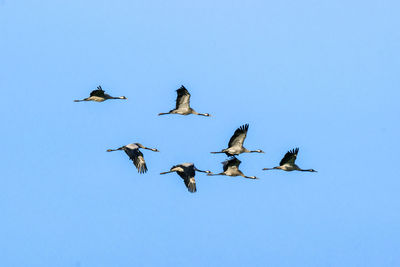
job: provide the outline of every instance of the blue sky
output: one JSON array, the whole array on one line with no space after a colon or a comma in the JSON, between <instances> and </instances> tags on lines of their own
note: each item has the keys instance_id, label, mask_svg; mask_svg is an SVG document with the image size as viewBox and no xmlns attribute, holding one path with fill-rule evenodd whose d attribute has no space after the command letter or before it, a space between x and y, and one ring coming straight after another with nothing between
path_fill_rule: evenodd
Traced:
<instances>
[{"instance_id":1,"label":"blue sky","mask_svg":"<svg viewBox=\"0 0 400 267\"><path fill-rule=\"evenodd\" d=\"M0 193L0 266L7 266L310 266L400 266L400 260L400 185L397 155L399 148L399 89L400 45L398 1L208 1L76 1L34 1L0 0L0 72L2 139ZM251 124L245 146L250 149L262 149L267 153L240 155L242 172L261 177L257 180L197 174L197 194L189 194L177 174L160 176L159 172L168 170L172 165L184 162L194 162L198 168L220 172L224 155L213 155L208 152L224 149L234 130L245 122ZM162 152L143 151L150 171L140 176L124 153L105 153L106 149L118 147L133 142L157 148ZM192 94L192 108L212 114L211 118L196 116L156 116L174 107L175 91L182 83ZM317 169L318 173L262 172L262 168L275 166L288 149L300 147L297 163L302 167ZM85 98L99 84L113 96L128 96L128 101L107 101L103 103L73 103L74 99Z\"/></svg>"}]
</instances>

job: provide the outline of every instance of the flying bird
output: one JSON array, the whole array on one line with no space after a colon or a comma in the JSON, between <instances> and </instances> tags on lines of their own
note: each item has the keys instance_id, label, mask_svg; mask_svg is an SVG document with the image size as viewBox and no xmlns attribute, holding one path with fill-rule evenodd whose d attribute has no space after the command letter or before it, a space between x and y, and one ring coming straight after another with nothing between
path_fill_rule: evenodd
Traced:
<instances>
[{"instance_id":1,"label":"flying bird","mask_svg":"<svg viewBox=\"0 0 400 267\"><path fill-rule=\"evenodd\" d=\"M90 93L90 97L80 100L74 100L74 102L90 101L101 102L102 102L109 99L128 99L124 96L117 97L113 97L107 94L105 94L105 92L102 88L101 86L98 86L96 90L94 90Z\"/></svg>"},{"instance_id":2,"label":"flying bird","mask_svg":"<svg viewBox=\"0 0 400 267\"><path fill-rule=\"evenodd\" d=\"M161 174L165 174L173 172L175 172L183 179L186 186L189 192L193 193L197 191L196 188L195 175L195 171L206 173L210 174L211 172L207 170L208 171L202 171L196 168L193 163L181 163L183 164L176 165L171 168L170 171L159 173Z\"/></svg>"},{"instance_id":3,"label":"flying bird","mask_svg":"<svg viewBox=\"0 0 400 267\"><path fill-rule=\"evenodd\" d=\"M187 115L192 114L210 117L211 115L207 113L199 113L190 107L190 96L191 96L187 89L182 85L179 89L176 90L177 94L176 104L176 108L166 113L159 113L158 115L174 114Z\"/></svg>"},{"instance_id":4,"label":"flying bird","mask_svg":"<svg viewBox=\"0 0 400 267\"><path fill-rule=\"evenodd\" d=\"M246 124L241 126L235 131L228 144L228 148L221 150L223 151L215 152L210 152L214 154L219 153L224 153L228 156L233 156L238 155L242 153L254 153L252 152L261 153L266 153L260 149L256 150L249 150L243 147L243 144L246 137L249 126L249 124Z\"/></svg>"},{"instance_id":5,"label":"flying bird","mask_svg":"<svg viewBox=\"0 0 400 267\"><path fill-rule=\"evenodd\" d=\"M317 172L316 170L312 169L302 169L295 164L295 161L297 157L298 151L299 153L299 148L294 148L296 149L289 150L285 155L280 162L280 166L275 167L271 168L265 168L262 170L269 170L278 169L286 171L292 171L297 170L295 171L300 171Z\"/></svg>"},{"instance_id":6,"label":"flying bird","mask_svg":"<svg viewBox=\"0 0 400 267\"><path fill-rule=\"evenodd\" d=\"M121 150L125 151L125 152L133 162L133 163L137 169L140 174L147 172L147 166L142 153L139 149L141 148L149 150L156 152L160 151L155 148L148 148L144 146L139 143L133 143L125 146L123 146L117 149L108 149L107 152L109 152Z\"/></svg>"},{"instance_id":7,"label":"flying bird","mask_svg":"<svg viewBox=\"0 0 400 267\"><path fill-rule=\"evenodd\" d=\"M223 172L216 174L207 174L210 176L218 175L233 176L241 176L245 178L254 179L259 179L255 176L247 176L242 173L239 169L239 165L241 164L241 161L235 157L233 157L229 159L223 162L222 161L223 167Z\"/></svg>"}]
</instances>

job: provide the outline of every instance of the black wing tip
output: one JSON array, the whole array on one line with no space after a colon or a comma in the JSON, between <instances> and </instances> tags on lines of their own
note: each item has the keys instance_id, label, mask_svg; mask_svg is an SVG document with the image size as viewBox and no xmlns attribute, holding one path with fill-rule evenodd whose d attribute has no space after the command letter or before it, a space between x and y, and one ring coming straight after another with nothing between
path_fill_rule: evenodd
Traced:
<instances>
[{"instance_id":1,"label":"black wing tip","mask_svg":"<svg viewBox=\"0 0 400 267\"><path fill-rule=\"evenodd\" d=\"M142 166L137 168L139 174L143 174L147 172L148 170L146 165Z\"/></svg>"},{"instance_id":2,"label":"black wing tip","mask_svg":"<svg viewBox=\"0 0 400 267\"><path fill-rule=\"evenodd\" d=\"M188 90L182 85L181 86L181 87L175 91L179 94L177 95L182 95L189 94Z\"/></svg>"},{"instance_id":3,"label":"black wing tip","mask_svg":"<svg viewBox=\"0 0 400 267\"><path fill-rule=\"evenodd\" d=\"M190 193L195 193L197 191L196 187L196 183L194 179L193 178L195 177L191 178L184 179L184 182L187 188Z\"/></svg>"},{"instance_id":4,"label":"black wing tip","mask_svg":"<svg viewBox=\"0 0 400 267\"><path fill-rule=\"evenodd\" d=\"M247 132L249 127L249 124L245 124L243 125L242 125L238 128L240 131Z\"/></svg>"},{"instance_id":5,"label":"black wing tip","mask_svg":"<svg viewBox=\"0 0 400 267\"><path fill-rule=\"evenodd\" d=\"M298 154L299 150L299 148L297 147L291 150L289 150L290 153L296 155Z\"/></svg>"},{"instance_id":6,"label":"black wing tip","mask_svg":"<svg viewBox=\"0 0 400 267\"><path fill-rule=\"evenodd\" d=\"M188 191L191 193L193 193L197 192L196 185L194 184L192 185L191 183L188 187Z\"/></svg>"}]
</instances>

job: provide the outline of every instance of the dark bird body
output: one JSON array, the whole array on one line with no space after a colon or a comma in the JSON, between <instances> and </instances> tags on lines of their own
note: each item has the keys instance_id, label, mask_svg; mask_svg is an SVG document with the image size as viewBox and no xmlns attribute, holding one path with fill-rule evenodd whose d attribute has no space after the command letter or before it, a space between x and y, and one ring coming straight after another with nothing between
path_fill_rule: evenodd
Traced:
<instances>
[{"instance_id":1,"label":"dark bird body","mask_svg":"<svg viewBox=\"0 0 400 267\"><path fill-rule=\"evenodd\" d=\"M196 187L195 176L195 171L206 173L212 173L209 171L202 171L196 168L193 163L183 163L173 166L170 170L170 171L159 173L161 174L165 174L173 172L176 172L183 180L189 192L193 193L197 191Z\"/></svg>"},{"instance_id":2,"label":"dark bird body","mask_svg":"<svg viewBox=\"0 0 400 267\"><path fill-rule=\"evenodd\" d=\"M299 148L294 148L296 149L289 150L285 155L280 162L280 166L275 167L271 168L265 168L262 170L269 170L278 169L286 171L292 171L297 170L295 171L300 171L317 172L313 169L302 169L295 164L295 161L297 157L299 150Z\"/></svg>"},{"instance_id":3,"label":"dark bird body","mask_svg":"<svg viewBox=\"0 0 400 267\"><path fill-rule=\"evenodd\" d=\"M96 90L94 90L90 93L90 97L80 100L74 100L74 102L90 101L101 102L102 102L109 99L128 99L124 96L118 97L113 97L107 94L105 94L105 91L100 87L102 86L98 86Z\"/></svg>"},{"instance_id":4,"label":"dark bird body","mask_svg":"<svg viewBox=\"0 0 400 267\"><path fill-rule=\"evenodd\" d=\"M174 114L187 115L192 114L204 116L210 116L210 114L206 113L199 113L190 107L190 96L191 96L187 89L182 85L179 89L176 90L177 94L176 104L176 108L166 113L159 113L158 115Z\"/></svg>"},{"instance_id":5,"label":"dark bird body","mask_svg":"<svg viewBox=\"0 0 400 267\"><path fill-rule=\"evenodd\" d=\"M253 176L247 176L242 173L243 172L239 170L239 166L241 163L242 162L235 157L233 157L229 159L223 162L222 161L223 167L223 172L216 174L207 174L210 176L216 175L235 176L241 176L245 178L254 179L258 179L257 177Z\"/></svg>"},{"instance_id":6,"label":"dark bird body","mask_svg":"<svg viewBox=\"0 0 400 267\"><path fill-rule=\"evenodd\" d=\"M224 153L228 156L233 156L238 155L242 153L263 153L265 152L259 149L257 150L249 150L242 146L247 135L247 133L249 126L248 124L245 124L236 129L228 144L228 148L221 150L223 151L215 152L210 152L214 154L219 153Z\"/></svg>"},{"instance_id":7,"label":"dark bird body","mask_svg":"<svg viewBox=\"0 0 400 267\"><path fill-rule=\"evenodd\" d=\"M125 152L133 162L139 173L144 173L148 171L147 166L142 153L139 149L141 148L149 150L156 152L160 152L157 149L153 148L149 148L145 147L139 143L133 143L125 146L123 146L117 149L108 149L107 152L109 152L121 150L125 151Z\"/></svg>"}]
</instances>

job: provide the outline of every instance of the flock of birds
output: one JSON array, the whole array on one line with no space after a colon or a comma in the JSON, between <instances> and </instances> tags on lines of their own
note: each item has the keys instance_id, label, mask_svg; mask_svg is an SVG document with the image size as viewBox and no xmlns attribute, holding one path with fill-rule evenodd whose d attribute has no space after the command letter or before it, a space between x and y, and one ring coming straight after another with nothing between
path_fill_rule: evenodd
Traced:
<instances>
[{"instance_id":1,"label":"flock of birds","mask_svg":"<svg viewBox=\"0 0 400 267\"><path fill-rule=\"evenodd\" d=\"M166 174L176 172L183 180L189 192L193 193L196 192L195 171L209 174L210 175L241 176L250 179L259 179L255 176L246 176L239 168L241 161L235 157L243 153L265 153L261 149L253 150L249 150L243 146L244 141L247 135L249 125L245 124L236 129L233 135L229 140L228 147L217 152L210 152L214 154L219 153L225 153L229 158L223 162L223 172L215 174L208 170L204 171L197 169L193 163L184 163L172 166L170 170L159 174ZM139 149L146 149L155 152L160 152L155 148L148 148L139 143L132 143L116 149L108 149L107 152L123 150L130 158L140 174L147 172L147 166L143 154ZM182 85L179 89L176 90L177 94L176 104L176 108L166 113L159 113L158 115L174 114L185 115L191 114L209 117L211 115L207 113L199 113L190 107L190 94L186 88ZM302 169L294 163L299 151L298 147L287 152L282 159L277 167L269 168L265 168L262 170L275 170L313 172L317 172L313 169ZM79 100L73 100L76 102L89 101L102 102L111 99L127 99L125 96L113 97L105 93L101 86L98 86L97 89L92 91L89 97Z\"/></svg>"}]
</instances>

